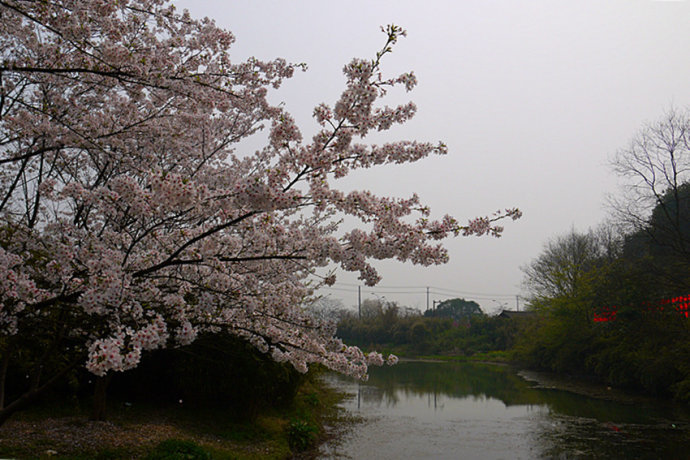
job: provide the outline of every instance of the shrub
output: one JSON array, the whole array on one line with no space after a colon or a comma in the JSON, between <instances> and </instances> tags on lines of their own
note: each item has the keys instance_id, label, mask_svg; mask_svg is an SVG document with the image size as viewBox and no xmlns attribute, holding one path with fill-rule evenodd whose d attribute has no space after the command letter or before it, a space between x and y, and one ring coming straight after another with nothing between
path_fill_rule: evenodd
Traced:
<instances>
[{"instance_id":1,"label":"shrub","mask_svg":"<svg viewBox=\"0 0 690 460\"><path fill-rule=\"evenodd\" d=\"M158 444L154 450L146 456L146 460L210 460L212 456L200 446L192 441L173 439L169 439Z\"/></svg>"},{"instance_id":2,"label":"shrub","mask_svg":"<svg viewBox=\"0 0 690 460\"><path fill-rule=\"evenodd\" d=\"M294 420L290 422L287 430L288 444L292 450L303 451L313 446L316 440L318 432L317 427L303 420Z\"/></svg>"}]
</instances>

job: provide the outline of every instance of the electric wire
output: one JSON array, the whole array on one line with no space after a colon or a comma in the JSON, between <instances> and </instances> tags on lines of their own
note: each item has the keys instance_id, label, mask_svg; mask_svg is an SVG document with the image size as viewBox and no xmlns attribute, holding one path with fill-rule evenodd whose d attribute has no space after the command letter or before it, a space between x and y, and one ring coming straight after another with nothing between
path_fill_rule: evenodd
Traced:
<instances>
[{"instance_id":1,"label":"electric wire","mask_svg":"<svg viewBox=\"0 0 690 460\"><path fill-rule=\"evenodd\" d=\"M319 288L320 290L356 293L379 295L412 295L416 294L423 295L432 295L445 298L460 297L466 297L481 300L485 300L504 301L518 297L518 294L495 293L477 292L433 286L364 286L352 283L336 283L331 286L323 286Z\"/></svg>"}]
</instances>

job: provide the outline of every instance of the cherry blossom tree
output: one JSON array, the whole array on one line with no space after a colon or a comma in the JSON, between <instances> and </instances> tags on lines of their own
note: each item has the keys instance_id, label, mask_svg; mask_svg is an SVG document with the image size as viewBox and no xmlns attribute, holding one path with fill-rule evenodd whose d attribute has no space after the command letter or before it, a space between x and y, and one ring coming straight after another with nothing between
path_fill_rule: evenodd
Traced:
<instances>
[{"instance_id":1,"label":"cherry blossom tree","mask_svg":"<svg viewBox=\"0 0 690 460\"><path fill-rule=\"evenodd\" d=\"M434 220L416 195L404 199L380 197L366 191L342 192L333 182L357 169L416 161L432 154L446 154L444 143L402 141L370 146L360 142L372 131L382 131L410 119L416 111L413 103L392 107L376 104L393 86L411 90L417 82L413 72L390 78L382 76L381 60L406 32L395 26L384 28L386 43L373 59L355 59L345 66L346 88L334 105L321 104L313 110L319 131L305 141L293 118L284 108L270 104L266 97L299 67L281 60L233 62L230 52L234 37L208 19L196 20L163 0L0 0L0 298L0 346L3 358L1 387L23 341L30 340L39 347L27 392L0 410L0 423L74 366L83 365L96 376L134 368L146 351L191 343L200 332L226 331L304 372L312 362L355 377L366 377L367 365L381 365L385 358L375 351L367 354L336 339L332 325L318 322L301 307L320 285L335 282L336 269L355 272L368 286L380 281L372 261L391 258L423 265L443 263L449 258L439 241L453 235L501 235L496 220L521 216L516 208L460 224L450 215ZM267 145L259 151L247 151L242 141L264 128L268 130ZM357 217L363 228L343 229L339 223L343 214ZM48 355L64 357L48 376L41 374Z\"/></svg>"}]
</instances>

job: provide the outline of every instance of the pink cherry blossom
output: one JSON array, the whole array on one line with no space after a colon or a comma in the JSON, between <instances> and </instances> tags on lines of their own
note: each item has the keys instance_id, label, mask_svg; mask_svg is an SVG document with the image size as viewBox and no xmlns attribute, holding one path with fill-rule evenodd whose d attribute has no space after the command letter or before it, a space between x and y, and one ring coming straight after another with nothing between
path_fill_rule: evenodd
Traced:
<instances>
[{"instance_id":1,"label":"pink cherry blossom","mask_svg":"<svg viewBox=\"0 0 690 460\"><path fill-rule=\"evenodd\" d=\"M0 143L0 332L6 345L49 329L55 336L41 338L67 357L74 357L95 375L134 368L147 351L190 344L199 333L226 331L304 372L312 362L364 379L368 365L394 364L398 358L365 353L334 338L334 325L318 321L303 308L321 283L334 284L338 270L358 272L361 280L371 285L381 280L373 263L386 258L423 265L445 263L449 256L438 241L456 235L501 235L497 220L520 217L517 209L475 219L462 226L451 215L435 220L416 194L406 198L379 197L368 191L342 192L333 180L359 169L417 161L429 155L448 153L443 142L400 141L368 146L363 140L371 130L382 131L413 118L417 108L412 102L391 108L380 103L389 90L412 90L417 80L413 73L384 78L381 60L406 32L395 25L385 28L386 42L374 59L354 59L343 68L347 85L337 102L316 106L313 114L321 131L306 141L289 112L268 102L267 96L301 67L284 61L232 60L233 35L206 19L196 20L164 0L57 0L49 2L4 1L0 4ZM268 130L268 145L257 151L248 151L244 140L264 127ZM359 228L341 228L340 219L347 214L364 224ZM50 318L56 327L38 327Z\"/></svg>"}]
</instances>

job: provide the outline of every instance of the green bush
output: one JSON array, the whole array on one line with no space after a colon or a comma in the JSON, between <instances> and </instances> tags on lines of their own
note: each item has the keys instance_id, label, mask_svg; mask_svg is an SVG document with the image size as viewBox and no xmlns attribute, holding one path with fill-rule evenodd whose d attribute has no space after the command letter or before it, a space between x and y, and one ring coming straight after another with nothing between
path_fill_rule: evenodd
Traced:
<instances>
[{"instance_id":1,"label":"green bush","mask_svg":"<svg viewBox=\"0 0 690 460\"><path fill-rule=\"evenodd\" d=\"M671 389L673 393L674 398L687 404L690 404L690 378L681 381L673 385Z\"/></svg>"},{"instance_id":2,"label":"green bush","mask_svg":"<svg viewBox=\"0 0 690 460\"><path fill-rule=\"evenodd\" d=\"M158 444L151 453L145 457L148 460L207 460L211 459L211 455L198 445L192 441L173 439L169 439Z\"/></svg>"},{"instance_id":3,"label":"green bush","mask_svg":"<svg viewBox=\"0 0 690 460\"><path fill-rule=\"evenodd\" d=\"M313 446L316 441L318 432L317 427L303 420L294 420L290 422L287 432L288 442L291 449L297 451L303 451Z\"/></svg>"}]
</instances>

